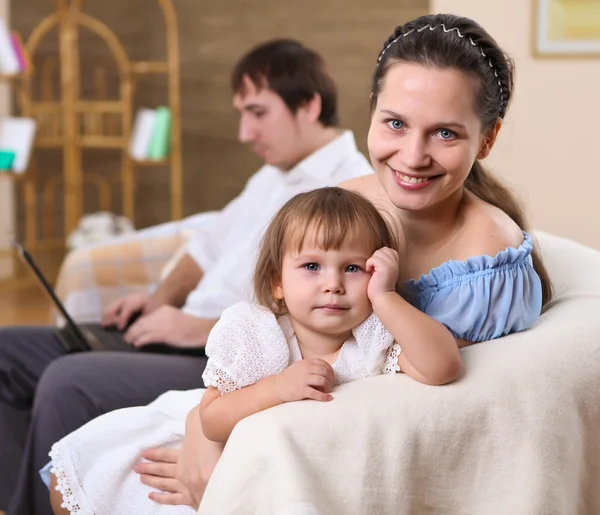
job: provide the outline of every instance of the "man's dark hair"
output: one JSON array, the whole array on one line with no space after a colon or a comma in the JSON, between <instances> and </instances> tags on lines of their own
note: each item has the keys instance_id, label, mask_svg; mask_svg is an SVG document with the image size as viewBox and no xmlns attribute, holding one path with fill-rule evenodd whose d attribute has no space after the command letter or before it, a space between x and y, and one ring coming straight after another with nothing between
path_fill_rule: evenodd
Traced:
<instances>
[{"instance_id":1,"label":"man's dark hair","mask_svg":"<svg viewBox=\"0 0 600 515\"><path fill-rule=\"evenodd\" d=\"M281 97L291 112L295 114L299 108L314 98L317 93L321 99L321 111L319 120L324 127L336 126L338 122L337 111L337 95L335 83L330 75L322 58L315 52L307 48L297 41L288 39L281 39L268 42L253 48L238 62L232 74L231 83L232 90L236 94L245 94L244 80L247 76L258 89L267 88L273 91Z\"/></svg>"}]
</instances>

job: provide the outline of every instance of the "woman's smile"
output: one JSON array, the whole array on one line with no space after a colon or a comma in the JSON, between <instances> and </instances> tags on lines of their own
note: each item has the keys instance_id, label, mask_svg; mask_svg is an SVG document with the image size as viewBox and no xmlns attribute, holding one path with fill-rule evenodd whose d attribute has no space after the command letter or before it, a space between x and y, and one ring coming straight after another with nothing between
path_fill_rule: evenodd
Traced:
<instances>
[{"instance_id":1,"label":"woman's smile","mask_svg":"<svg viewBox=\"0 0 600 515\"><path fill-rule=\"evenodd\" d=\"M395 168L389 167L396 183L401 187L407 190L414 191L423 189L429 186L443 175L432 175L428 176L404 173L394 169Z\"/></svg>"}]
</instances>

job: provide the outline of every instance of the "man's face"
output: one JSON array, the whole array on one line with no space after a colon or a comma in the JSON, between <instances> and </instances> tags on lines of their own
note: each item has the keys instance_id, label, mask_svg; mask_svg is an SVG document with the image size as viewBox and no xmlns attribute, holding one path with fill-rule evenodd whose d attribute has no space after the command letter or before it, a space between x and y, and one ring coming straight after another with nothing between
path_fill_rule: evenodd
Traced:
<instances>
[{"instance_id":1,"label":"man's face","mask_svg":"<svg viewBox=\"0 0 600 515\"><path fill-rule=\"evenodd\" d=\"M233 105L240 113L239 131L238 138L240 142L250 144L254 152L258 155L268 164L284 170L289 170L305 157L303 143L307 121L301 107L295 115L290 111L281 97L271 90L266 88L259 89L245 76L243 93L236 93L233 98Z\"/></svg>"}]
</instances>

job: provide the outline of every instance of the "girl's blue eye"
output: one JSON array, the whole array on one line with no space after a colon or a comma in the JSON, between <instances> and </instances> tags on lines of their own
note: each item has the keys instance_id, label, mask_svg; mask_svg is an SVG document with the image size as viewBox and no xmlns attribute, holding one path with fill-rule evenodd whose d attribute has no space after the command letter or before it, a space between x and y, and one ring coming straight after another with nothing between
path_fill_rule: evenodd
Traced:
<instances>
[{"instance_id":1,"label":"girl's blue eye","mask_svg":"<svg viewBox=\"0 0 600 515\"><path fill-rule=\"evenodd\" d=\"M441 129L439 132L440 137L444 140L449 140L456 136L455 135L452 131L445 129Z\"/></svg>"},{"instance_id":2,"label":"girl's blue eye","mask_svg":"<svg viewBox=\"0 0 600 515\"><path fill-rule=\"evenodd\" d=\"M350 265L346 268L346 272L349 273L356 273L360 271L360 267L357 265Z\"/></svg>"},{"instance_id":3,"label":"girl's blue eye","mask_svg":"<svg viewBox=\"0 0 600 515\"><path fill-rule=\"evenodd\" d=\"M394 130L399 130L403 128L404 124L401 120L393 119L392 120L388 120L387 123L390 128Z\"/></svg>"},{"instance_id":4,"label":"girl's blue eye","mask_svg":"<svg viewBox=\"0 0 600 515\"><path fill-rule=\"evenodd\" d=\"M318 271L319 267L320 266L316 263L308 263L302 266L309 271Z\"/></svg>"}]
</instances>

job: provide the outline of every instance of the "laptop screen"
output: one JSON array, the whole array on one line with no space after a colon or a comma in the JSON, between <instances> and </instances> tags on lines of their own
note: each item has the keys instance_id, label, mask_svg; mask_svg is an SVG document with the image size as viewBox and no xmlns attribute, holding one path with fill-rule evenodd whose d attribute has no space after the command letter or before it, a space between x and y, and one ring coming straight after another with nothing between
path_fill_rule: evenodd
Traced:
<instances>
[{"instance_id":1,"label":"laptop screen","mask_svg":"<svg viewBox=\"0 0 600 515\"><path fill-rule=\"evenodd\" d=\"M84 341L86 340L80 329L68 313L66 309L47 280L29 252L17 241L13 240L12 243L13 247L17 250L21 259L34 273L38 281L56 307L65 319L67 324L73 329L80 338Z\"/></svg>"}]
</instances>

